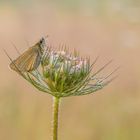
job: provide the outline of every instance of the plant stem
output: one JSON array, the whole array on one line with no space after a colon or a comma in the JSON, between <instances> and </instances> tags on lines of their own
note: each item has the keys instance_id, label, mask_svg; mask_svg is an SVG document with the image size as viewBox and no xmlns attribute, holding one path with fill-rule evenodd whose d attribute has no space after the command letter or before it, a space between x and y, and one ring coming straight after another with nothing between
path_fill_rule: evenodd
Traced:
<instances>
[{"instance_id":1,"label":"plant stem","mask_svg":"<svg viewBox=\"0 0 140 140\"><path fill-rule=\"evenodd\" d=\"M54 97L53 100L53 140L58 140L58 118L59 108L59 104L60 98L56 97Z\"/></svg>"}]
</instances>

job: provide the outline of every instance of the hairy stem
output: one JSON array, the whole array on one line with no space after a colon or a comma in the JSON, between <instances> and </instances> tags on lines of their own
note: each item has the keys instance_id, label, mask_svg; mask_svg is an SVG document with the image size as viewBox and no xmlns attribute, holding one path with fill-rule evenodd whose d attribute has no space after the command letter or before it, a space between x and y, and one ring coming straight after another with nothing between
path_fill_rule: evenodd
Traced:
<instances>
[{"instance_id":1,"label":"hairy stem","mask_svg":"<svg viewBox=\"0 0 140 140\"><path fill-rule=\"evenodd\" d=\"M59 103L60 99L58 97L54 97L53 100L53 140L58 140L58 121L59 107Z\"/></svg>"}]
</instances>

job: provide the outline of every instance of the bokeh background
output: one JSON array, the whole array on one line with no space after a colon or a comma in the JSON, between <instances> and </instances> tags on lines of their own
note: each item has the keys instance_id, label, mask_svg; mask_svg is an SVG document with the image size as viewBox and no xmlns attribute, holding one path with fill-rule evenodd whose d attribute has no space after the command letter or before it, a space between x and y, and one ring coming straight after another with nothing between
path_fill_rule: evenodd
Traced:
<instances>
[{"instance_id":1,"label":"bokeh background","mask_svg":"<svg viewBox=\"0 0 140 140\"><path fill-rule=\"evenodd\" d=\"M119 74L119 77L108 86L94 94L85 96L64 98L61 103L59 134L59 140L140 140L140 56L140 0L61 0L57 1L45 0L10 0L12 1L1 0L0 3L0 140L51 140L52 97L50 95L42 93L36 89L16 73L10 70L8 66L10 62L4 53L2 49L6 49L9 54L12 58L16 58L18 56L11 42L16 43L17 48L22 52L37 41L43 36L49 35L48 43L56 47L62 44L67 44L71 49L75 48L80 51L81 55L86 56L90 56L93 61L97 55L101 55L94 69L95 71L105 63L113 58L114 60L112 64L102 72L102 75L106 75L119 65L121 65L121 69L115 74Z\"/></svg>"}]
</instances>

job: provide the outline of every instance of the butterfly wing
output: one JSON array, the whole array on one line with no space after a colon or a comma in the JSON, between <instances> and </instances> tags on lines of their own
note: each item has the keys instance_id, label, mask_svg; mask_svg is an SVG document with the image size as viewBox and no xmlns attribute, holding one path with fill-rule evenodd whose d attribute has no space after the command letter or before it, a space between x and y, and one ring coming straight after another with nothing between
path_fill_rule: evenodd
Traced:
<instances>
[{"instance_id":1,"label":"butterfly wing","mask_svg":"<svg viewBox=\"0 0 140 140\"><path fill-rule=\"evenodd\" d=\"M25 66L27 71L30 72L28 71L32 71L36 69L37 69L41 61L41 56L39 52L35 54L27 61L29 62L25 64L27 65Z\"/></svg>"},{"instance_id":2,"label":"butterfly wing","mask_svg":"<svg viewBox=\"0 0 140 140\"><path fill-rule=\"evenodd\" d=\"M28 72L36 69L39 65L41 60L41 56L40 52L38 48L38 46L34 46L30 48L21 55L15 60L10 64L10 68L18 72L20 71L23 72Z\"/></svg>"}]
</instances>

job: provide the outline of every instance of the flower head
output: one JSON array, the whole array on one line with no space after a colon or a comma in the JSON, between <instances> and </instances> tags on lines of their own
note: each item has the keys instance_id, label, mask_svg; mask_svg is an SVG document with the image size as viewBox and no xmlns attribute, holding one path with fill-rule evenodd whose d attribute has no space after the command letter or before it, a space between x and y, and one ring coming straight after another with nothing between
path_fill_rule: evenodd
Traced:
<instances>
[{"instance_id":1,"label":"flower head","mask_svg":"<svg viewBox=\"0 0 140 140\"><path fill-rule=\"evenodd\" d=\"M33 71L27 72L18 71L19 74L33 85L38 89L41 91L48 93L56 97L61 97L76 96L89 94L101 89L109 83L116 77L109 79L108 78L118 69L116 69L111 73L107 76L100 78L97 76L103 69L109 65L112 61L110 61L102 67L97 72L93 73L92 74L92 70L98 58L97 57L93 63L91 63L89 58L84 58L80 57L77 53L69 53L68 49L63 49L58 51L54 50L51 49L53 48L47 48L42 56L40 67L39 67ZM9 57L13 63L15 62Z\"/></svg>"}]
</instances>

